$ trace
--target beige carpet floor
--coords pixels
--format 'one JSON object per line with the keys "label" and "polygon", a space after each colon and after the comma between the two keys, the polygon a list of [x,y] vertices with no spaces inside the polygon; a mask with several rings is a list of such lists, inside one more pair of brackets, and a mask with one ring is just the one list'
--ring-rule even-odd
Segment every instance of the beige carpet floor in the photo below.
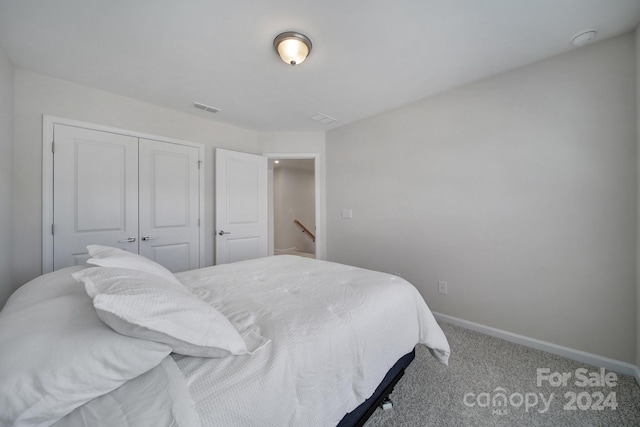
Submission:
{"label": "beige carpet floor", "polygon": [[442,323],[442,327],[450,342],[452,353],[449,366],[445,366],[436,361],[423,346],[418,346],[416,358],[408,368],[392,394],[393,408],[385,411],[378,409],[367,422],[366,427],[391,426],[414,427],[439,426],[640,426],[640,388],[633,377],[602,371],[598,368],[448,324]]}

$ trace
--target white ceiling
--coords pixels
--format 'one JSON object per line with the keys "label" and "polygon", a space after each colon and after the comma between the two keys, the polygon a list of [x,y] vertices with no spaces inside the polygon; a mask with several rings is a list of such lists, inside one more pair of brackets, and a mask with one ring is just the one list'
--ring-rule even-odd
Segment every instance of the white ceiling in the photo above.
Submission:
{"label": "white ceiling", "polygon": [[[442,91],[573,49],[570,38],[586,29],[598,30],[595,42],[635,29],[640,21],[640,0],[280,0],[0,0],[0,41],[15,66],[245,128],[263,131],[323,131],[408,103]],[[279,60],[271,44],[276,35],[287,30],[300,31],[311,38],[314,47],[307,61],[294,68]],[[214,115],[190,107],[194,100],[222,109]],[[318,112],[338,119],[327,126],[309,119]]]}

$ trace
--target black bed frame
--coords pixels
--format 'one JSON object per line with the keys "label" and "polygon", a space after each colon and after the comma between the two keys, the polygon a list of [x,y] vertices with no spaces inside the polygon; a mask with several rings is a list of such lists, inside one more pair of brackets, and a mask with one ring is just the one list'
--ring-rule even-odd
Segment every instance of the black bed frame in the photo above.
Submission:
{"label": "black bed frame", "polygon": [[412,362],[415,357],[415,349],[409,353],[400,358],[388,372],[380,384],[375,391],[372,396],[351,412],[346,415],[339,423],[337,427],[362,427],[379,406],[386,400],[393,390],[394,387],[404,374],[405,368]]}

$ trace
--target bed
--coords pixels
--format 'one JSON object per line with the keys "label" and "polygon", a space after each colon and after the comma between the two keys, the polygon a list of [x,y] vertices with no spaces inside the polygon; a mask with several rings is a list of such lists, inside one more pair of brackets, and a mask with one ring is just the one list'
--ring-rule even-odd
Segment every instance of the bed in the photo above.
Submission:
{"label": "bed", "polygon": [[340,264],[288,255],[263,258],[173,274],[149,260],[112,248],[90,245],[91,265],[65,268],[39,277],[17,289],[0,313],[0,426],[177,426],[181,427],[236,426],[360,426],[391,389],[413,357],[416,344],[425,345],[436,359],[448,363],[449,343],[416,288],[400,277]]}

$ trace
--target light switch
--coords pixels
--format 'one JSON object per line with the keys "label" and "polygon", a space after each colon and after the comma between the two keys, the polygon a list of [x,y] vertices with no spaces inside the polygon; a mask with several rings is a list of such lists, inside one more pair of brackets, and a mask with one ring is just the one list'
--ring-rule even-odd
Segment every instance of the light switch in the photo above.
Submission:
{"label": "light switch", "polygon": [[341,218],[344,219],[351,219],[353,218],[352,209],[342,209],[341,214]]}

